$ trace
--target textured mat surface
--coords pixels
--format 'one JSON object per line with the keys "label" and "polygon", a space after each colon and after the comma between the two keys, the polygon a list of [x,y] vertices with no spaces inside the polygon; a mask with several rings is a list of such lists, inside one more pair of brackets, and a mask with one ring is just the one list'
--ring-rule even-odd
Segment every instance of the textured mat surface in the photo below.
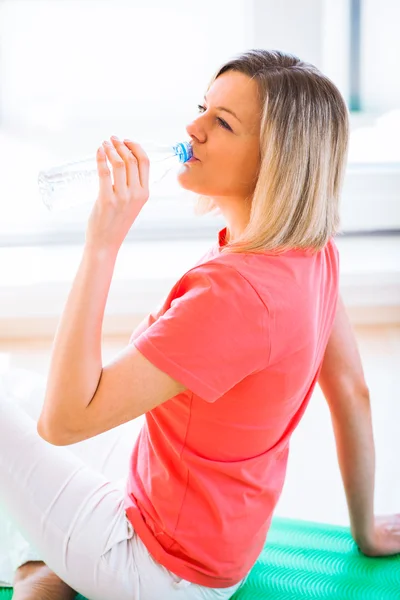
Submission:
{"label": "textured mat surface", "polygon": [[[326,600],[400,600],[400,555],[382,558],[368,558],[360,553],[352,538],[348,528],[276,517],[272,521],[266,544],[251,572],[244,587],[233,596],[234,600],[307,600],[311,599]],[[0,589],[0,600],[11,599],[11,588]],[[83,596],[77,596],[77,600],[83,600]]]}

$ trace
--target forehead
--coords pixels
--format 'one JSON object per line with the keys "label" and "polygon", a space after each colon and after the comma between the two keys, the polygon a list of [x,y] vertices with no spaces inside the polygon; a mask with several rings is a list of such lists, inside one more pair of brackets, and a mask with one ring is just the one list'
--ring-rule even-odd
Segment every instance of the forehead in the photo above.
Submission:
{"label": "forehead", "polygon": [[260,118],[261,109],[261,105],[258,94],[258,88],[255,80],[242,73],[233,71],[228,71],[216,79],[210,87],[207,93],[208,102],[214,105],[222,106],[230,109],[234,111],[242,122],[244,126],[252,127],[257,124]]}

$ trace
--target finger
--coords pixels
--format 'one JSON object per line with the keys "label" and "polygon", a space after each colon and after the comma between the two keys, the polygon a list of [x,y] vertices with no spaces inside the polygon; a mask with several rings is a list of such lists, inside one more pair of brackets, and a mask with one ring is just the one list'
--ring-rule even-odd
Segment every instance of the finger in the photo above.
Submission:
{"label": "finger", "polygon": [[114,145],[116,150],[125,162],[127,178],[127,186],[134,191],[137,187],[141,185],[140,181],[138,160],[131,150],[120,140],[115,136],[111,136],[111,139]]}
{"label": "finger", "polygon": [[139,181],[142,188],[148,191],[149,183],[149,177],[150,163],[148,155],[140,145],[128,139],[124,139],[124,143],[130,151],[134,154],[137,159],[138,163],[139,177]]}
{"label": "finger", "polygon": [[101,195],[107,197],[113,193],[113,188],[111,178],[111,173],[109,168],[107,164],[107,157],[104,149],[102,146],[98,148],[96,159],[97,159],[97,166],[99,178],[99,186]]}
{"label": "finger", "polygon": [[108,159],[112,165],[114,178],[114,190],[117,195],[121,198],[125,198],[127,194],[127,179],[125,162],[118,153],[112,144],[106,140],[103,143]]}

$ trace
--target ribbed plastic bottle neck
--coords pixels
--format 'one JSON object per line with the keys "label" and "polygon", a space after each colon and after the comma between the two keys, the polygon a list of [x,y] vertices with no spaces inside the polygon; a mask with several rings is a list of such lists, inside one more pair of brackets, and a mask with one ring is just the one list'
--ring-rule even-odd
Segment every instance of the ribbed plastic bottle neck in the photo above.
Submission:
{"label": "ribbed plastic bottle neck", "polygon": [[179,159],[180,162],[183,163],[187,162],[193,155],[193,150],[191,144],[188,142],[182,142],[174,146],[174,150]]}

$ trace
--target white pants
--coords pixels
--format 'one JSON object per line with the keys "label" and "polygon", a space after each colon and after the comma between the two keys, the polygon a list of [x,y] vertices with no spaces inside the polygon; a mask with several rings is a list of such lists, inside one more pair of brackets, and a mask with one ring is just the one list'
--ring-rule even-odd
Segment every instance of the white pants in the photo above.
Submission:
{"label": "white pants", "polygon": [[51,446],[37,434],[36,425],[43,403],[46,379],[36,373],[21,369],[12,369],[0,376],[0,586],[12,585],[15,570],[29,560],[42,561],[74,590],[91,600],[154,600],[160,598],[167,600],[196,600],[229,599],[245,580],[229,588],[209,588],[191,583],[177,576],[154,560],[135,532],[126,516],[124,508],[124,491],[132,448],[143,422],[143,417],[85,441],[66,447]]}

